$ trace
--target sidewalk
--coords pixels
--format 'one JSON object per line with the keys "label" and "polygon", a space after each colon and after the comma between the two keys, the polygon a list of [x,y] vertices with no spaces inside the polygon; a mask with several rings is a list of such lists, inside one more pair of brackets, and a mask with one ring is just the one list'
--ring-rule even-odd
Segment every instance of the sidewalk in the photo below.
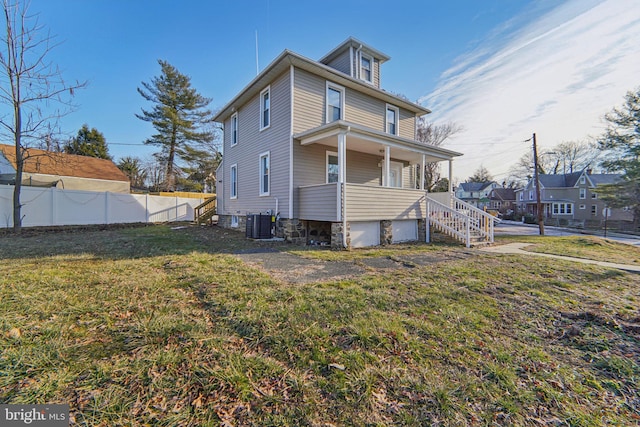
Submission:
{"label": "sidewalk", "polygon": [[523,248],[533,245],[530,243],[516,243],[492,246],[487,246],[479,248],[480,251],[498,254],[514,254],[532,256],[538,256],[588,264],[592,264],[636,273],[640,273],[640,266],[622,264],[579,258],[557,255],[533,252],[523,250]]}

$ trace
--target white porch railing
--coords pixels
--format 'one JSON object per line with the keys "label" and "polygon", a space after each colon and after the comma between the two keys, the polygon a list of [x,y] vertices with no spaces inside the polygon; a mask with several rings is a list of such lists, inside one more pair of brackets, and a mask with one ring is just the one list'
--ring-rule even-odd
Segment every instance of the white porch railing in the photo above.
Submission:
{"label": "white porch railing", "polygon": [[429,225],[432,225],[441,232],[462,242],[469,248],[472,242],[481,243],[494,243],[494,223],[501,220],[467,203],[452,196],[449,199],[449,203],[443,203],[435,200],[429,196],[427,199],[427,207],[428,219],[427,232],[429,233]]}

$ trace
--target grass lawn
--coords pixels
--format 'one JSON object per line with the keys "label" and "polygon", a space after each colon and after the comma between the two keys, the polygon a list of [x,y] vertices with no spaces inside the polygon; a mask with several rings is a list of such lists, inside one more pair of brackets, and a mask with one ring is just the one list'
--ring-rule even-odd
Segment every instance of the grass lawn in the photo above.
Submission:
{"label": "grass lawn", "polygon": [[[407,255],[432,256],[434,263],[398,263],[398,268],[368,268],[364,274],[341,280],[293,284],[275,279],[264,270],[244,264],[232,253],[265,245],[246,241],[240,233],[211,227],[148,227],[58,232],[27,232],[24,236],[0,235],[0,403],[69,403],[73,425],[104,426],[186,426],[253,425],[257,426],[428,425],[444,426],[543,425],[573,426],[638,425],[640,414],[640,275],[593,266],[547,259],[486,254],[454,245],[412,245],[346,252],[300,249],[280,244],[291,256],[358,263],[365,258],[403,259]],[[587,244],[570,237],[535,241],[546,250],[560,249],[564,255],[620,257],[632,264],[639,260],[638,249],[613,243]]]}

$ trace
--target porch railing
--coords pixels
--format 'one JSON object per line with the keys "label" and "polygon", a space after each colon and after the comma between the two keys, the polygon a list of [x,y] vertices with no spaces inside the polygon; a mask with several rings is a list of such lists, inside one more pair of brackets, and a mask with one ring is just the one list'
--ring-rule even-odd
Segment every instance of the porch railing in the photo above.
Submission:
{"label": "porch railing", "polygon": [[444,203],[437,201],[430,197],[427,197],[427,208],[429,223],[442,233],[464,243],[468,248],[473,243],[494,243],[494,223],[501,220],[461,200],[451,196],[448,203]]}
{"label": "porch railing", "polygon": [[194,208],[195,223],[201,224],[211,222],[216,213],[216,197],[212,197],[207,199],[202,203]]}

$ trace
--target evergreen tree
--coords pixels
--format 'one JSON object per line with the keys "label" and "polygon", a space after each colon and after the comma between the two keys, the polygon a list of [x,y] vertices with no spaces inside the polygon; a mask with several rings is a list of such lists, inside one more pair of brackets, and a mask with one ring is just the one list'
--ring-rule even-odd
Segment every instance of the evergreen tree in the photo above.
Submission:
{"label": "evergreen tree", "polygon": [[88,125],[84,124],[78,132],[77,136],[73,138],[65,145],[64,150],[66,153],[71,154],[93,157],[111,160],[112,159],[108,152],[107,144],[104,135],[95,128],[89,129]]}
{"label": "evergreen tree", "polygon": [[120,159],[117,165],[120,170],[128,177],[133,188],[140,189],[144,188],[147,176],[147,172],[144,167],[143,167],[139,158],[130,156],[125,157]]}
{"label": "evergreen tree", "polygon": [[469,183],[474,182],[484,183],[487,182],[491,182],[493,181],[493,177],[490,173],[487,168],[482,165],[474,172],[474,174],[465,181]]}
{"label": "evergreen tree", "polygon": [[180,170],[178,163],[190,155],[194,145],[206,143],[212,141],[215,134],[206,127],[212,122],[212,113],[206,108],[211,100],[200,95],[191,85],[190,77],[180,73],[176,68],[165,61],[157,61],[161,67],[161,75],[152,78],[150,82],[142,82],[143,88],[137,89],[141,96],[154,104],[151,110],[142,109],[142,114],[135,114],[139,119],[150,122],[157,132],[143,143],[160,147],[161,151],[159,155],[165,160],[166,170],[164,176],[165,180],[163,186],[165,190],[171,191],[175,190]]}
{"label": "evergreen tree", "polygon": [[622,180],[618,183],[604,187],[599,194],[611,207],[627,207],[633,210],[634,216],[634,224],[637,228],[640,218],[640,87],[635,92],[629,91],[625,96],[625,102],[621,108],[615,108],[604,117],[608,125],[606,131],[598,141],[599,148],[606,153],[605,160],[600,164],[608,171],[622,173]]}

